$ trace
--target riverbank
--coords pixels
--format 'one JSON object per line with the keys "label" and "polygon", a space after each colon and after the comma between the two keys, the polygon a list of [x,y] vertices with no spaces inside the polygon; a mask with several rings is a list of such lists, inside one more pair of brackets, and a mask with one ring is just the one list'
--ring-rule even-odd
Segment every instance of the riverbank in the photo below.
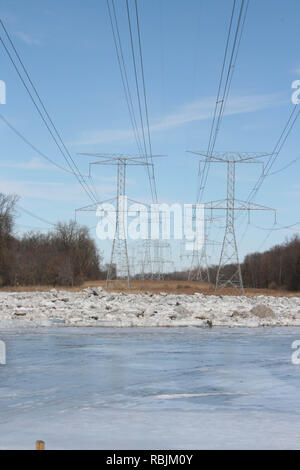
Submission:
{"label": "riverbank", "polygon": [[0,328],[68,326],[130,327],[250,327],[273,326],[300,326],[300,298],[258,295],[249,296],[211,295],[196,293],[192,295],[182,294],[170,294],[163,292],[157,294],[149,293],[141,293],[135,294],[120,292],[107,292],[101,287],[90,287],[78,292],[52,289],[47,292],[0,292]]}

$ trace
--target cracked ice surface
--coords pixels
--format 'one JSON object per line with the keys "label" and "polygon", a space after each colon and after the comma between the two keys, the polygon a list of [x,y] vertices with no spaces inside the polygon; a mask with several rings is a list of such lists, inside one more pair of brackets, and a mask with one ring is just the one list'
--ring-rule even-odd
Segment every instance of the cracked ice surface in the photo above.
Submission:
{"label": "cracked ice surface", "polygon": [[141,293],[137,294],[117,293],[109,293],[99,287],[85,289],[79,292],[58,291],[54,288],[49,292],[0,293],[0,327],[61,326],[138,327],[175,327],[184,326],[207,327],[215,326],[238,327],[283,326],[300,326],[300,297],[276,297],[259,295],[251,297],[241,296],[223,296],[205,295],[198,293],[193,295],[159,294]]}

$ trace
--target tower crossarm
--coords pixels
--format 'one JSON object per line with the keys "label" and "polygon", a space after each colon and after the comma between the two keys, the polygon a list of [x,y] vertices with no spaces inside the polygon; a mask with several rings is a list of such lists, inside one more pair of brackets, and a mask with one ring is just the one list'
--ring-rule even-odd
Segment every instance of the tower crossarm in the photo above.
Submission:
{"label": "tower crossarm", "polygon": [[212,210],[226,210],[228,209],[238,211],[244,211],[255,210],[272,211],[276,213],[276,209],[266,206],[236,199],[234,199],[234,204],[228,206],[228,199],[222,199],[220,200],[212,201],[204,203],[204,204],[205,209]]}
{"label": "tower crossarm", "polygon": [[201,151],[189,151],[187,152],[202,157],[201,161],[205,162],[205,161],[209,160],[213,162],[222,162],[226,163],[231,162],[239,163],[246,162],[250,163],[264,157],[272,156],[272,153],[268,152],[232,152],[228,151],[224,152],[214,152],[213,155],[206,152],[199,150]]}

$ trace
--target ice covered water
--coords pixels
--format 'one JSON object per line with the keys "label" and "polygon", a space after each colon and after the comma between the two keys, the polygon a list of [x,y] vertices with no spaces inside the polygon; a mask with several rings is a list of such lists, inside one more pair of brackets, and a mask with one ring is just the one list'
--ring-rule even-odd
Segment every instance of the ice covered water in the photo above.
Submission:
{"label": "ice covered water", "polygon": [[300,328],[275,328],[239,329],[221,328],[211,329],[183,328],[113,329],[68,327],[70,328],[12,329],[0,329],[0,339],[6,341],[7,365],[0,365],[0,449],[15,448],[33,448],[37,438],[46,441],[47,448],[66,449],[127,449],[258,448],[300,448],[300,367],[291,363],[292,342],[300,338]]}

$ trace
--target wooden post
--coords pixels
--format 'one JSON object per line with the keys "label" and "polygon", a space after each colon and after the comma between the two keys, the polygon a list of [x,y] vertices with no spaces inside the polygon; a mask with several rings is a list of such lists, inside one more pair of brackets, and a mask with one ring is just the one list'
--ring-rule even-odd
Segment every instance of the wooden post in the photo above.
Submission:
{"label": "wooden post", "polygon": [[37,440],[36,443],[36,450],[45,450],[45,442],[41,440]]}

